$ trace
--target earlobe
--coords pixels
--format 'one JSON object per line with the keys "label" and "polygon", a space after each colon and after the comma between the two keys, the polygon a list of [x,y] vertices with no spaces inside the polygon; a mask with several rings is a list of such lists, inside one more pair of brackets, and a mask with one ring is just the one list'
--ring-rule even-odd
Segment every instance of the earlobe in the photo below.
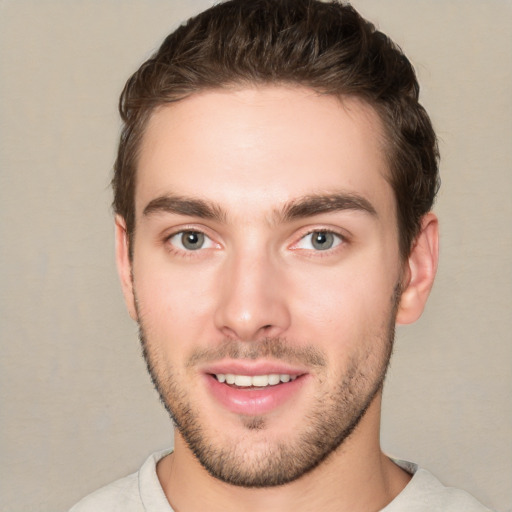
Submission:
{"label": "earlobe", "polygon": [[135,306],[135,301],[133,289],[132,268],[132,263],[130,257],[130,253],[129,240],[124,219],[120,216],[116,214],[115,221],[116,258],[117,268],[126,305],[131,318],[137,321],[137,314]]}
{"label": "earlobe", "polygon": [[438,221],[436,216],[432,213],[428,213],[422,219],[420,232],[417,236],[410,254],[407,260],[402,283],[402,293],[398,309],[396,321],[397,324],[406,324],[414,322],[421,316],[432,287],[437,269],[439,238]]}

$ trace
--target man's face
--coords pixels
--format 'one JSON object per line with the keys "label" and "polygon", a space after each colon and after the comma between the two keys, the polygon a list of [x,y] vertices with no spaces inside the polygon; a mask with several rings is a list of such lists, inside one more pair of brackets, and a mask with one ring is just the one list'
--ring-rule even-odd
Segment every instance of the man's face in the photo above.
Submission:
{"label": "man's face", "polygon": [[145,352],[153,378],[178,427],[177,447],[187,445],[214,476],[238,485],[255,486],[277,485],[295,479],[317,465],[348,436],[379,392],[390,355],[402,271],[393,191],[388,183],[381,124],[374,110],[356,99],[340,100],[301,88],[265,87],[250,89],[204,92],[156,111],[149,122],[142,145],[137,177],[136,220],[132,266],[134,302],[131,287],[124,287],[129,307],[140,324]]}

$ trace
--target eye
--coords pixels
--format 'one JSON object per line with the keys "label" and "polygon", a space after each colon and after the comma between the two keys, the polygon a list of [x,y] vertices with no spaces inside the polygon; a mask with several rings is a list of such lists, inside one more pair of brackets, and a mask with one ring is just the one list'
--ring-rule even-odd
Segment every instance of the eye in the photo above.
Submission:
{"label": "eye", "polygon": [[212,240],[202,232],[189,230],[190,231],[183,231],[173,234],[168,240],[171,245],[180,250],[187,251],[195,251],[214,247],[214,244]]}
{"label": "eye", "polygon": [[341,244],[343,240],[341,236],[329,231],[318,230],[307,234],[302,238],[296,246],[295,248],[318,251],[325,251],[333,248]]}

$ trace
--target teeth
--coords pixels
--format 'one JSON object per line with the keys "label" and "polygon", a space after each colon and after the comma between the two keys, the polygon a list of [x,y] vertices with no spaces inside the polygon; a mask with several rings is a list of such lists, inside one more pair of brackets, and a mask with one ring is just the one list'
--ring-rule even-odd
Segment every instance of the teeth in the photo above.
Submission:
{"label": "teeth", "polygon": [[276,374],[272,374],[268,376],[268,381],[269,385],[275,385],[280,383],[280,375]]}
{"label": "teeth", "polygon": [[260,387],[264,387],[269,385],[269,376],[267,375],[257,375],[259,376],[254,376],[249,380],[253,381],[250,383],[254,386]]}
{"label": "teeth", "polygon": [[235,378],[235,385],[238,386],[243,387],[247,387],[252,385],[252,379],[250,376],[236,375]]}
{"label": "teeth", "polygon": [[217,380],[222,383],[233,384],[239,387],[263,387],[276,385],[280,383],[286,383],[294,380],[298,377],[287,374],[273,374],[252,376],[228,374],[215,374]]}

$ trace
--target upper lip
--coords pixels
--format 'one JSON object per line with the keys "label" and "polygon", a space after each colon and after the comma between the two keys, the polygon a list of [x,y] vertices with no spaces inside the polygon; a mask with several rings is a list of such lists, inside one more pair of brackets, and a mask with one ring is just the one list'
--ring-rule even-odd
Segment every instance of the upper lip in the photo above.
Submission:
{"label": "upper lip", "polygon": [[298,376],[307,373],[306,369],[302,367],[288,364],[280,361],[256,360],[224,360],[205,365],[200,369],[207,374],[230,374],[252,376],[274,374],[287,374],[293,376]]}

